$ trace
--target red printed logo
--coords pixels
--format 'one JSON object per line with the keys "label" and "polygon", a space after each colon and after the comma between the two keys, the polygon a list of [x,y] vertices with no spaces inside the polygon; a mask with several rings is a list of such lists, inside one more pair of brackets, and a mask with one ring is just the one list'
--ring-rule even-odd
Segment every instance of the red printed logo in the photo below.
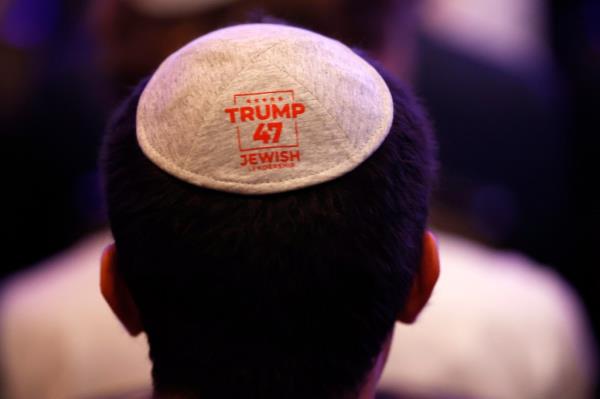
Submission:
{"label": "red printed logo", "polygon": [[252,171],[294,167],[296,162],[300,162],[300,155],[299,146],[298,118],[307,111],[303,103],[294,101],[294,90],[281,90],[277,91],[236,94],[233,97],[233,106],[223,110],[228,120],[234,126],[240,154],[240,166],[247,167]]}

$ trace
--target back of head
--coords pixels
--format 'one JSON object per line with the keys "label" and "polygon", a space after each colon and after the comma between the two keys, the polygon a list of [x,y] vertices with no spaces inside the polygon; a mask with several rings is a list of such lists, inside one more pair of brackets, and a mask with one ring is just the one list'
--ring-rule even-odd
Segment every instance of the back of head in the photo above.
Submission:
{"label": "back of head", "polygon": [[[247,25],[220,30],[194,42],[168,59],[149,82],[143,82],[117,112],[107,134],[101,163],[109,214],[117,251],[117,263],[138,308],[150,343],[156,392],[179,397],[262,398],[335,398],[357,393],[403,306],[418,267],[435,164],[431,132],[422,111],[409,92],[341,44],[301,29],[269,25]],[[287,66],[286,59],[307,64]]]}

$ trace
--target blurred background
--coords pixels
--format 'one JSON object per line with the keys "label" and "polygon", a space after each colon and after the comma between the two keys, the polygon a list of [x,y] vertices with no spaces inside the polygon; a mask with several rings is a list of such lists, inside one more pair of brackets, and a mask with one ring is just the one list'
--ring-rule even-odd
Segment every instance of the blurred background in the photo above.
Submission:
{"label": "blurred background", "polygon": [[[556,271],[572,286],[582,302],[596,337],[600,331],[600,314],[595,305],[600,295],[600,276],[597,249],[600,210],[595,192],[600,127],[600,2],[593,0],[423,0],[416,10],[417,39],[412,45],[418,59],[397,74],[410,82],[432,116],[440,144],[441,178],[434,202],[433,225],[495,248],[517,251]],[[100,2],[79,0],[0,0],[0,173],[3,184],[1,209],[4,232],[0,281],[29,268],[67,248],[86,235],[106,228],[96,167],[98,149],[110,112],[142,75],[150,73],[163,56],[153,60],[142,44],[128,47],[125,38],[133,38],[135,11],[126,17],[113,18],[117,1]],[[274,6],[265,12],[278,18],[290,19],[290,15]],[[146,46],[162,46],[146,26]],[[156,26],[172,23],[169,19],[155,18]],[[213,16],[214,28],[223,17],[217,12]],[[249,12],[263,13],[260,3]],[[359,36],[355,44],[369,44]]]}

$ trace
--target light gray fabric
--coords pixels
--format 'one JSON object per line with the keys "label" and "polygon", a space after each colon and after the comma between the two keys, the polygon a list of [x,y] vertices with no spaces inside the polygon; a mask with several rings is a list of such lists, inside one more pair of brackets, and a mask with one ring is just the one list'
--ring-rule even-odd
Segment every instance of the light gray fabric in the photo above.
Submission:
{"label": "light gray fabric", "polygon": [[381,144],[389,132],[393,116],[393,104],[391,94],[382,77],[365,61],[341,43],[299,28],[267,24],[248,24],[219,30],[195,40],[168,58],[158,69],[141,96],[137,116],[137,137],[142,150],[158,166],[176,177],[202,187],[244,194],[261,194],[281,192],[313,185],[334,179],[352,170],[370,156]]}

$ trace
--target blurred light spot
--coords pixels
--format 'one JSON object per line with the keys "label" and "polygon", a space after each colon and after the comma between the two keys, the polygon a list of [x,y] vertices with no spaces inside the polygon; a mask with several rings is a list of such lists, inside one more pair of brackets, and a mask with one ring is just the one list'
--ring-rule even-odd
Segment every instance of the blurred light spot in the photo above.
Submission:
{"label": "blurred light spot", "polygon": [[16,0],[9,3],[6,8],[5,14],[1,16],[0,25],[0,40],[13,47],[20,48],[28,48],[42,45],[49,41],[56,30],[58,26],[58,20],[60,13],[58,0]]}

